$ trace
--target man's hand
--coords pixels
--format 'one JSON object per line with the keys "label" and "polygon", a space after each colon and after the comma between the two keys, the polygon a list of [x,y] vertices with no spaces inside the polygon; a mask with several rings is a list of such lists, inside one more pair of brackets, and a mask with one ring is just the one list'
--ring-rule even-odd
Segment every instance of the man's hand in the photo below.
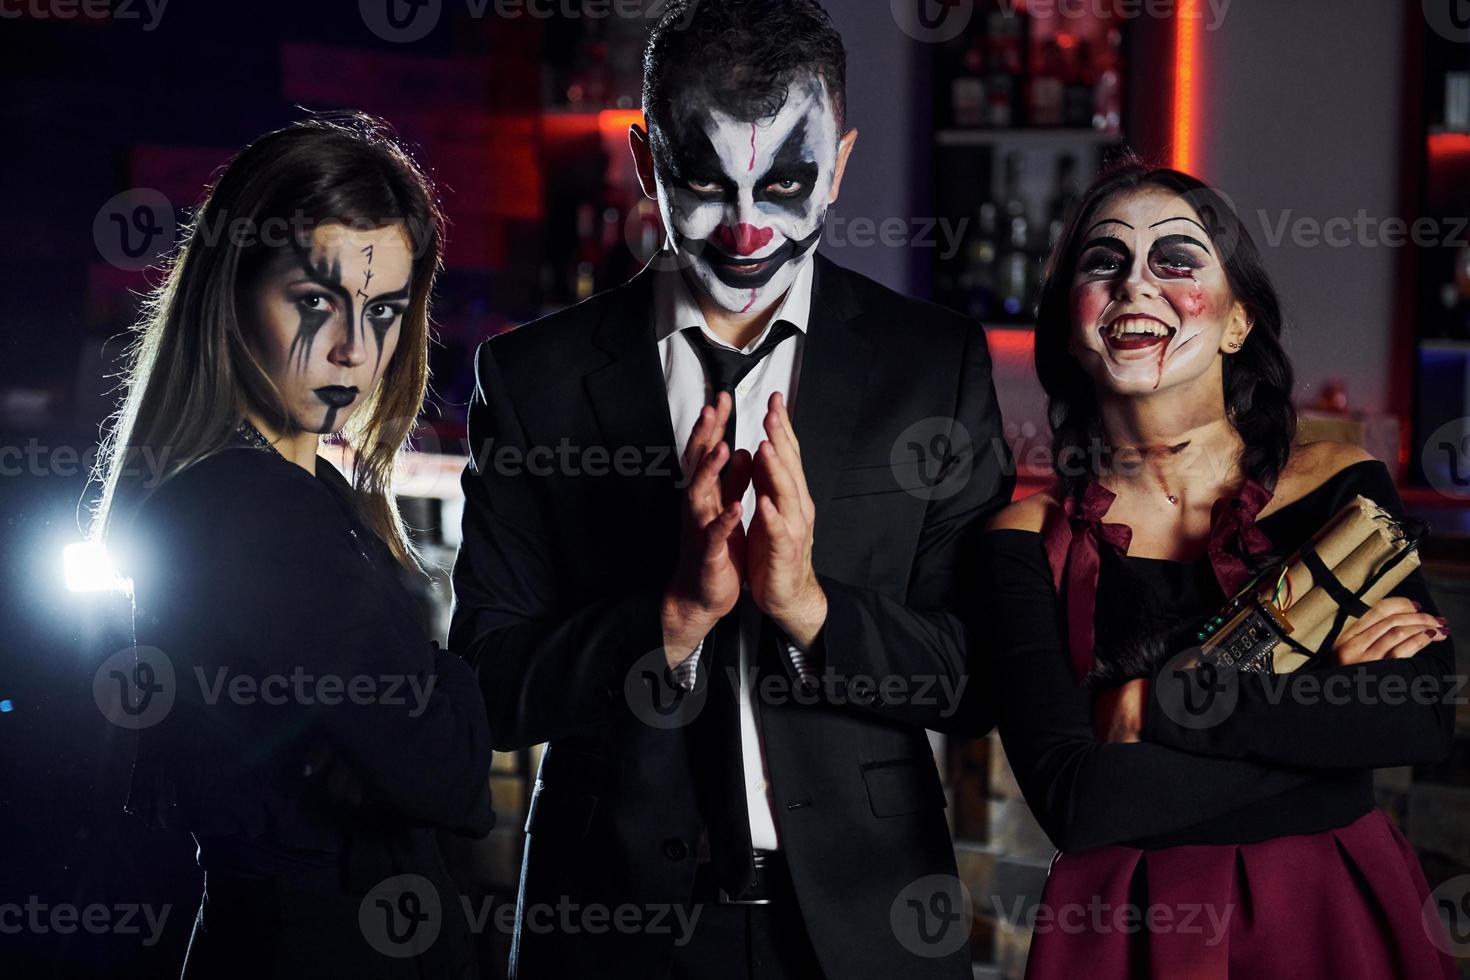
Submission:
{"label": "man's hand", "polygon": [[[722,437],[734,403],[728,393],[720,393],[714,406],[703,407],[683,455],[683,472],[691,474],[684,498],[684,518],[678,567],[665,592],[661,609],[665,656],[671,669],[682,663],[719,620],[734,608],[740,593],[744,569],[745,537],[741,521],[741,499],[750,482],[752,465],[750,454],[742,450],[732,456]],[[728,461],[730,467],[720,476]]]}
{"label": "man's hand", "polygon": [[763,424],[769,438],[758,447],[754,462],[754,480],[757,494],[756,513],[752,518],[747,549],[749,586],[754,603],[774,621],[794,644],[804,651],[811,648],[827,617],[827,600],[814,571],[812,560],[815,512],[802,467],[799,446],[781,393],[772,394]]}
{"label": "man's hand", "polygon": [[1099,693],[1094,702],[1094,733],[1097,740],[1104,743],[1128,743],[1140,741],[1140,733],[1143,725],[1145,708],[1149,693],[1149,680],[1142,678],[1135,678],[1118,687],[1110,688]]}

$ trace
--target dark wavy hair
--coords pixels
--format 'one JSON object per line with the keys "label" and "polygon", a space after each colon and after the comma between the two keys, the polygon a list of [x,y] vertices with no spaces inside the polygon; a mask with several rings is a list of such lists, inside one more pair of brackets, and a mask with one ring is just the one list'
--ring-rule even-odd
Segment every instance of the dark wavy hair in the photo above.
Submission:
{"label": "dark wavy hair", "polygon": [[651,32],[644,56],[643,110],[657,147],[660,131],[670,123],[669,112],[674,94],[692,84],[699,84],[719,109],[737,119],[758,120],[775,115],[783,106],[791,82],[812,76],[823,80],[833,100],[839,133],[845,128],[846,94],[846,52],[841,38],[824,8],[813,0],[670,0],[663,14]]}
{"label": "dark wavy hair", "polygon": [[1229,287],[1255,324],[1240,350],[1223,359],[1223,386],[1227,417],[1245,443],[1240,465],[1246,476],[1273,489],[1296,435],[1297,417],[1291,401],[1294,373],[1281,342],[1283,317],[1278,296],[1251,237],[1232,208],[1218,192],[1194,176],[1173,169],[1149,166],[1134,154],[1127,154],[1097,177],[1077,205],[1048,260],[1038,302],[1035,348],[1036,371],[1048,399],[1048,417],[1052,432],[1053,464],[1063,496],[1076,495],[1092,477],[1096,454],[1088,450],[1104,445],[1100,409],[1093,382],[1067,347],[1072,327],[1069,297],[1072,279],[1086,233],[1100,207],[1118,195],[1153,186],[1175,193],[1194,207],[1223,266]]}

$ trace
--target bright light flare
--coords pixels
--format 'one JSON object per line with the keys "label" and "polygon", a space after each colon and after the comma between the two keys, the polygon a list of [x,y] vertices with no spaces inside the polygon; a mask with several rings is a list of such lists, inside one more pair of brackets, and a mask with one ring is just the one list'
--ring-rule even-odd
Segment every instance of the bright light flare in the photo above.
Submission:
{"label": "bright light flare", "polygon": [[131,591],[132,581],[120,575],[101,544],[89,541],[69,544],[63,547],[63,562],[65,582],[68,589],[74,592],[98,592],[113,591],[126,593]]}

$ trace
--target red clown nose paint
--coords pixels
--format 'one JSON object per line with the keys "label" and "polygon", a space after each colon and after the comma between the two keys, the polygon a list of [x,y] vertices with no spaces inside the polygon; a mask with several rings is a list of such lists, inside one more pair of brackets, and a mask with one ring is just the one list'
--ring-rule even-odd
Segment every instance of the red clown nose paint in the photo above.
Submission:
{"label": "red clown nose paint", "polygon": [[741,223],[733,226],[725,225],[718,226],[711,236],[711,241],[719,248],[728,254],[740,256],[750,255],[767,245],[773,237],[773,230],[769,228],[759,228],[749,224]]}

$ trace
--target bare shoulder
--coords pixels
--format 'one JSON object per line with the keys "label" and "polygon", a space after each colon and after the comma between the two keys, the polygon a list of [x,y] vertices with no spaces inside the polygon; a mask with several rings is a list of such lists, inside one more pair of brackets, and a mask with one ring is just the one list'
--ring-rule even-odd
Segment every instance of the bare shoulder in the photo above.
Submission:
{"label": "bare shoulder", "polygon": [[1280,505],[1289,503],[1313,491],[1350,466],[1376,459],[1357,444],[1324,440],[1294,445],[1278,481],[1274,497]]}
{"label": "bare shoulder", "polygon": [[1055,488],[1048,488],[1011,503],[993,516],[987,524],[986,530],[1020,530],[1038,533],[1043,529],[1049,516],[1060,507]]}

